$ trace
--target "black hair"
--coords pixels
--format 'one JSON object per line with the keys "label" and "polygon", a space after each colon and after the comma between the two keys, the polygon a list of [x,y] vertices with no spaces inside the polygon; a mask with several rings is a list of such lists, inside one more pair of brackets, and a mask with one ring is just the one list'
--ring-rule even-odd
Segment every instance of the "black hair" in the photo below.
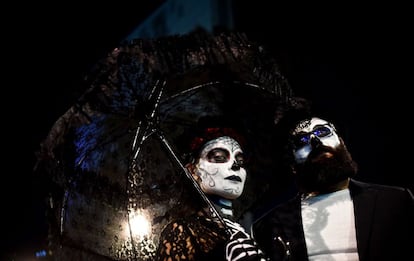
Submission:
{"label": "black hair", "polygon": [[282,164],[280,166],[285,174],[291,171],[290,166],[293,160],[291,137],[292,132],[299,122],[307,119],[311,119],[312,115],[312,102],[306,98],[300,97],[291,97],[285,106],[279,106],[275,112],[274,122],[275,124],[275,132],[273,137],[273,141],[276,149],[275,153],[277,158],[281,160]]}

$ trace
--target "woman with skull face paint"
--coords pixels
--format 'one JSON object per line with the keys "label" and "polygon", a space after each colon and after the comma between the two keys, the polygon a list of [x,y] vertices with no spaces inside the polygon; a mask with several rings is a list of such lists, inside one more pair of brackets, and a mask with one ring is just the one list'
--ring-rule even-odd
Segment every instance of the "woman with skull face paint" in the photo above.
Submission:
{"label": "woman with skull face paint", "polygon": [[310,117],[297,121],[292,120],[300,113],[292,114],[292,119],[284,119],[284,129],[289,138],[289,151],[285,154],[290,155],[292,172],[298,188],[298,195],[287,202],[278,205],[253,223],[253,236],[264,253],[272,260],[414,260],[414,253],[412,249],[414,230],[414,201],[412,193],[409,189],[399,187],[365,183],[353,179],[357,173],[357,167],[345,145],[343,140],[332,123],[317,117]]}
{"label": "woman with skull face paint", "polygon": [[[165,261],[174,260],[239,260],[233,257],[250,257],[256,259],[262,252],[256,248],[255,243],[238,223],[234,221],[233,201],[241,196],[243,192],[247,176],[245,165],[246,161],[242,146],[245,144],[244,138],[232,128],[222,127],[209,127],[204,129],[202,133],[193,139],[190,145],[191,153],[189,161],[186,167],[201,189],[212,203],[217,212],[213,212],[205,207],[199,210],[196,214],[181,218],[167,225],[163,230],[157,252],[156,259]],[[244,245],[230,253],[226,253],[226,245],[233,240],[242,240]],[[223,219],[217,218],[216,213]]]}

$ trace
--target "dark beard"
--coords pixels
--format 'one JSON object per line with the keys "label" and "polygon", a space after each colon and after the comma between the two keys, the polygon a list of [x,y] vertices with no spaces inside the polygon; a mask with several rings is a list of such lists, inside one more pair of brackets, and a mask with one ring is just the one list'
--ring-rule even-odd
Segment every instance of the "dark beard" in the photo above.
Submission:
{"label": "dark beard", "polygon": [[[354,176],[357,171],[357,165],[353,160],[349,152],[343,144],[342,142],[335,150],[329,147],[321,146],[315,149],[310,153],[306,162],[295,166],[296,174],[296,180],[300,190],[303,192],[329,192],[331,188],[340,182]],[[333,157],[318,157],[324,152],[328,152],[332,153]]]}

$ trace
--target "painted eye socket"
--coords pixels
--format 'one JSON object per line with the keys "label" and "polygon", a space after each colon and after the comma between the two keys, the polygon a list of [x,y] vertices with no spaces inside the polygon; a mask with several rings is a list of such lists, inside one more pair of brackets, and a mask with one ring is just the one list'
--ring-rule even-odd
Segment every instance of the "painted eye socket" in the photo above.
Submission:
{"label": "painted eye socket", "polygon": [[297,135],[293,137],[294,144],[296,148],[301,147],[310,144],[312,137],[313,136],[320,138],[325,137],[332,134],[332,129],[325,125],[316,128],[310,132],[306,133],[302,133]]}
{"label": "painted eye socket", "polygon": [[237,153],[235,156],[236,161],[240,167],[244,167],[245,163],[245,159],[243,154],[241,153]]}
{"label": "painted eye socket", "polygon": [[[229,161],[230,159],[230,153],[228,150],[221,148],[214,148],[216,149],[212,149],[207,155],[207,160],[212,163],[225,163]],[[244,167],[245,161],[244,154],[240,152],[235,155],[235,159],[238,165],[242,167],[243,165]]]}
{"label": "painted eye socket", "polygon": [[228,150],[220,148],[215,148],[208,152],[207,156],[207,160],[210,162],[215,163],[224,163],[228,162],[230,158],[230,154]]}

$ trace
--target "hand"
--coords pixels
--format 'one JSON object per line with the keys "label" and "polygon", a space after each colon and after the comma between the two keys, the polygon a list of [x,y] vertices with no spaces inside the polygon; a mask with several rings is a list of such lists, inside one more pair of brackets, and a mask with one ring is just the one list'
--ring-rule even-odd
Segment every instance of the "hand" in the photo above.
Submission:
{"label": "hand", "polygon": [[230,220],[226,218],[223,218],[224,222],[225,222],[226,228],[230,230],[231,235],[238,233],[236,232],[241,232],[245,234],[247,238],[249,235],[242,226],[238,223]]}
{"label": "hand", "polygon": [[251,238],[249,234],[245,232],[244,228],[240,226],[240,224],[231,221],[227,219],[224,219],[225,223],[232,233],[229,240],[226,245],[226,261],[259,261],[265,260],[263,252],[259,249],[254,239]]}

